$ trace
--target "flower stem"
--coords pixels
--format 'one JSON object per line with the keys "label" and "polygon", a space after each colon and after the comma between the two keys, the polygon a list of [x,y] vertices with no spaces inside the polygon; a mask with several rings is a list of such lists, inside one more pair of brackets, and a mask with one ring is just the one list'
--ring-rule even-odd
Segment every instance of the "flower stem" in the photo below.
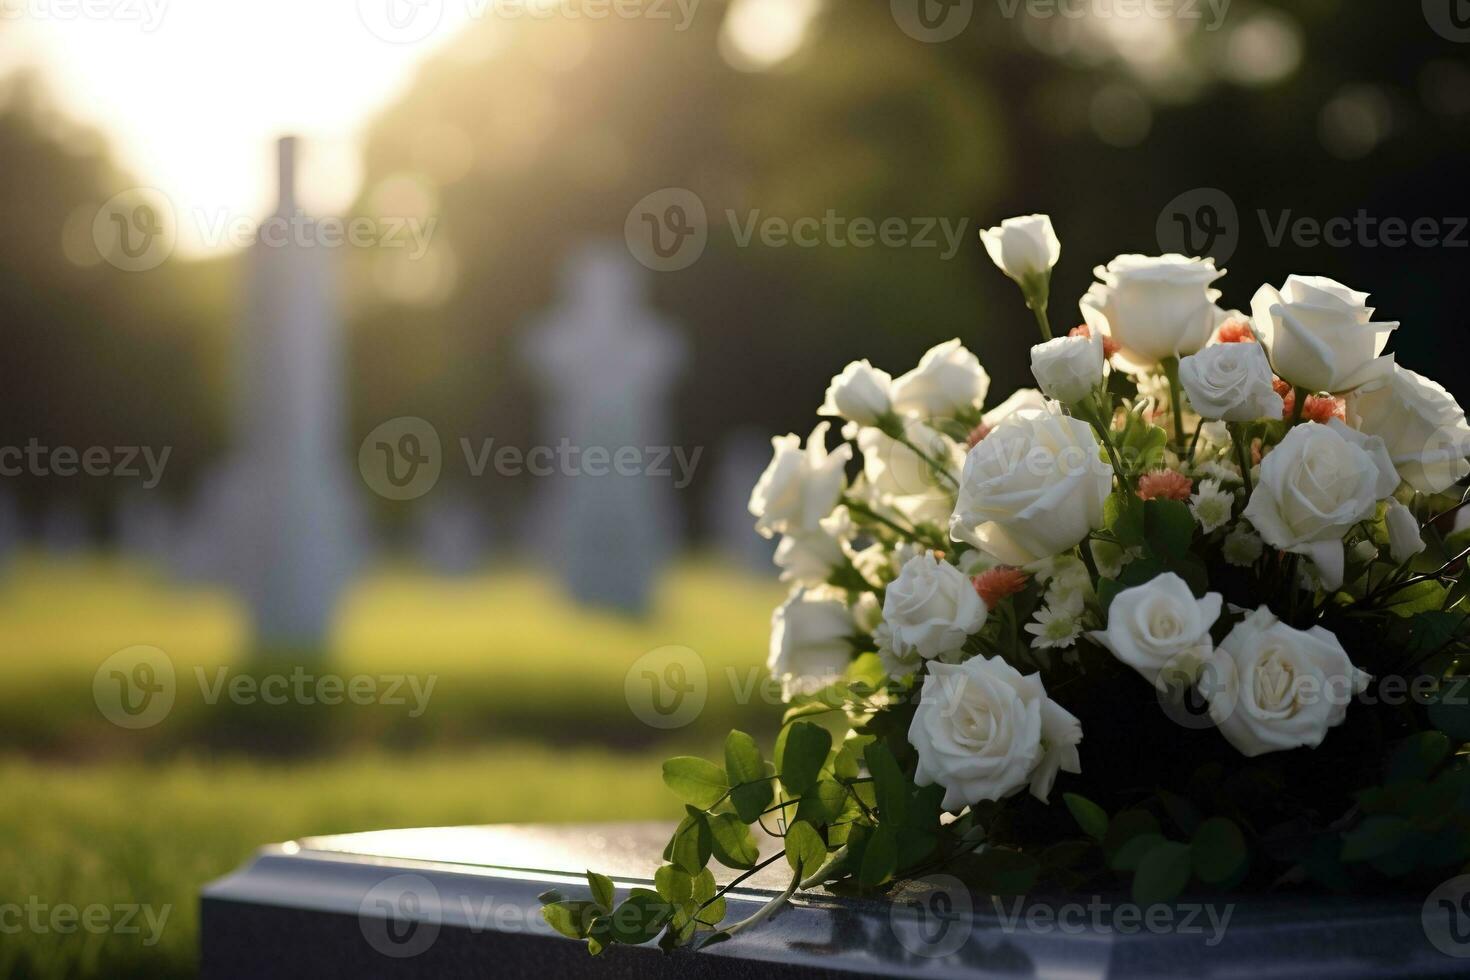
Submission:
{"label": "flower stem", "polygon": [[1240,468],[1244,487],[1248,496],[1252,493],[1251,462],[1250,454],[1244,438],[1243,426],[1239,423],[1229,422],[1227,427],[1234,445],[1237,457],[1237,463]]}
{"label": "flower stem", "polygon": [[723,930],[726,936],[732,938],[741,932],[759,925],[786,904],[801,884],[801,876],[799,871],[794,874],[790,883],[784,892],[774,897],[751,916]]}
{"label": "flower stem", "polygon": [[1308,394],[1307,390],[1297,385],[1294,389],[1294,401],[1293,408],[1288,428],[1293,428],[1301,421],[1303,414]]}
{"label": "flower stem", "polygon": [[1053,337],[1047,310],[1048,304],[1044,299],[1036,302],[1027,302],[1035,316],[1043,341],[1050,341]]}
{"label": "flower stem", "polygon": [[951,486],[958,487],[958,479],[945,468],[942,462],[929,454],[905,436],[899,436],[896,440],[912,451],[922,460],[937,474],[945,479]]}
{"label": "flower stem", "polygon": [[1174,444],[1176,451],[1182,451],[1186,444],[1186,439],[1182,411],[1182,398],[1179,377],[1179,362],[1177,357],[1168,357],[1161,361],[1169,386],[1171,405],[1171,413],[1174,432]]}

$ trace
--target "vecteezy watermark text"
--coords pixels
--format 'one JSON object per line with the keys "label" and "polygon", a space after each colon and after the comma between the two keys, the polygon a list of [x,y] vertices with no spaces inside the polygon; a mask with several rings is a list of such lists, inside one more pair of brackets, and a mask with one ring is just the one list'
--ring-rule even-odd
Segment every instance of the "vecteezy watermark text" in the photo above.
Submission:
{"label": "vecteezy watermark text", "polygon": [[1088,902],[1041,903],[1015,898],[1008,903],[998,895],[991,898],[1002,931],[1009,933],[1045,934],[1055,932],[1070,935],[1093,934],[1110,934],[1195,935],[1204,937],[1203,945],[1213,948],[1222,942],[1234,911],[1234,904],[1217,905],[1206,903],[1160,903],[1144,906],[1129,902],[1115,903],[1094,894]]}
{"label": "vecteezy watermark text", "polygon": [[170,0],[0,0],[0,20],[50,20],[68,22],[81,20],[112,21],[138,24],[143,32],[151,33],[161,25]]}
{"label": "vecteezy watermark text", "polygon": [[42,478],[105,477],[124,479],[140,479],[143,489],[153,489],[160,483],[173,447],[129,446],[94,446],[84,447],[43,445],[38,438],[33,437],[23,446],[0,446],[0,477],[18,477],[24,475]]}
{"label": "vecteezy watermark text", "polygon": [[49,903],[32,894],[23,902],[0,902],[0,935],[15,936],[23,933],[69,935],[81,932],[97,935],[142,936],[141,945],[150,948],[158,943],[173,907],[170,903],[157,907],[148,904],[125,903],[110,904],[94,903],[81,906],[70,903]]}

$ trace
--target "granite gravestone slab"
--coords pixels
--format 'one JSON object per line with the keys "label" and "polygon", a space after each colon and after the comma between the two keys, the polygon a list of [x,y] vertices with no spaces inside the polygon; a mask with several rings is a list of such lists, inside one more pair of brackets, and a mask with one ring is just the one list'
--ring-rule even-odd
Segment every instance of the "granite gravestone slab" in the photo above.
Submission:
{"label": "granite gravestone slab", "polygon": [[[205,888],[201,905],[202,973],[209,980],[270,977],[698,977],[825,978],[885,976],[953,978],[1018,977],[1438,977],[1470,974],[1470,933],[1456,908],[1446,929],[1432,903],[1267,898],[1231,903],[1217,897],[1140,911],[1118,896],[1074,896],[1017,903],[972,894],[941,874],[906,884],[888,901],[837,898],[822,892],[803,893],[762,927],[700,953],[661,954],[656,948],[615,947],[594,960],[582,944],[557,935],[540,919],[538,894],[554,887],[570,895],[585,889],[584,868],[610,874],[621,888],[646,885],[671,826],[642,823],[571,826],[495,826],[392,831],[306,839],[266,848],[241,870]],[[744,882],[728,896],[731,921],[748,915],[784,886],[784,861]]]}

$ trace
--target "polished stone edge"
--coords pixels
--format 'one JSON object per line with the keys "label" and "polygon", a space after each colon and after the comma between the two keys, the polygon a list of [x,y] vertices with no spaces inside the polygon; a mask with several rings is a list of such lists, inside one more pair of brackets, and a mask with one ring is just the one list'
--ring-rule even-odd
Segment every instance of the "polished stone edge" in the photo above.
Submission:
{"label": "polished stone edge", "polygon": [[[1063,905],[1084,922],[1089,897],[1025,903],[1020,908],[975,897],[967,915],[955,907],[970,900],[932,882],[907,886],[892,902],[860,901],[807,893],[760,928],[697,955],[682,951],[669,957],[652,948],[616,947],[594,960],[581,944],[556,934],[540,917],[538,894],[552,887],[575,893],[586,887],[581,876],[315,851],[288,843],[264,849],[242,869],[206,887],[201,897],[201,969],[206,980],[269,977],[561,977],[861,977],[874,976],[972,978],[1000,975],[1102,977],[1250,976],[1259,978],[1329,975],[1342,978],[1464,976],[1470,961],[1445,957],[1426,940],[1418,907],[1397,903],[1263,901],[1232,906],[1232,921],[1222,934],[1212,934],[1201,912],[1193,913],[1200,931],[1155,933],[1056,925]],[[729,895],[731,920],[753,912],[771,893],[740,890]],[[648,885],[649,881],[624,877],[617,886]]]}

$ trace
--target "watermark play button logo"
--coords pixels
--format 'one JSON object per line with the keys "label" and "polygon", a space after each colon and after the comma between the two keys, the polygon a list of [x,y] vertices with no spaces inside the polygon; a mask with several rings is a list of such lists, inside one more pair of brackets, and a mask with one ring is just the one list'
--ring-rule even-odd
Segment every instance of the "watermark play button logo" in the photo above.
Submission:
{"label": "watermark play button logo", "polygon": [[444,0],[356,0],[359,18],[369,32],[381,40],[396,44],[409,44],[424,40],[438,28],[444,15]]}
{"label": "watermark play button logo", "polygon": [[1211,257],[1219,265],[1226,263],[1234,254],[1240,242],[1241,226],[1237,207],[1228,194],[1218,188],[1195,188],[1179,195],[1169,202],[1160,213],[1156,227],[1156,237],[1161,251],[1195,257]]}
{"label": "watermark play button logo", "polygon": [[664,272],[678,271],[693,265],[703,253],[708,241],[708,222],[706,209],[701,199],[691,190],[674,187],[661,189],[645,196],[632,207],[625,221],[625,238],[630,252],[638,262],[653,271]]}
{"label": "watermark play button logo", "polygon": [[892,17],[903,32],[913,39],[927,43],[940,43],[954,39],[966,30],[973,16],[975,0],[889,0]]}
{"label": "watermark play button logo", "polygon": [[693,722],[702,712],[708,698],[708,674],[704,660],[693,650],[685,646],[670,645],[653,650],[638,658],[625,674],[625,698],[631,712],[642,722],[652,728],[666,730],[681,728]]}
{"label": "watermark play button logo", "polygon": [[135,187],[123,191],[112,197],[99,208],[94,218],[92,229],[93,241],[101,257],[112,266],[127,272],[141,272],[156,268],[169,258],[177,244],[177,222],[174,208],[169,198],[159,190],[147,187]]}
{"label": "watermark play button logo", "polygon": [[94,675],[93,690],[94,700],[100,712],[108,721],[121,728],[135,730],[152,727],[165,719],[173,707],[176,694],[176,677],[173,662],[163,650],[150,646],[139,645],[120,650],[104,660]]}
{"label": "watermark play button logo", "polygon": [[441,897],[433,883],[421,875],[399,874],[388,878],[373,886],[364,897],[359,908],[359,926],[364,938],[374,950],[389,958],[404,959],[420,955],[429,949],[437,939],[442,925]]}
{"label": "watermark play button logo", "polygon": [[1470,43],[1470,0],[1422,0],[1423,11],[1427,22],[1436,33],[1447,40],[1459,43]]}
{"label": "watermark play button logo", "polygon": [[403,416],[384,422],[369,433],[360,446],[358,462],[364,481],[373,492],[386,499],[400,501],[416,499],[427,493],[435,486],[441,475],[443,460],[441,440],[435,427],[425,419],[412,416]]}

